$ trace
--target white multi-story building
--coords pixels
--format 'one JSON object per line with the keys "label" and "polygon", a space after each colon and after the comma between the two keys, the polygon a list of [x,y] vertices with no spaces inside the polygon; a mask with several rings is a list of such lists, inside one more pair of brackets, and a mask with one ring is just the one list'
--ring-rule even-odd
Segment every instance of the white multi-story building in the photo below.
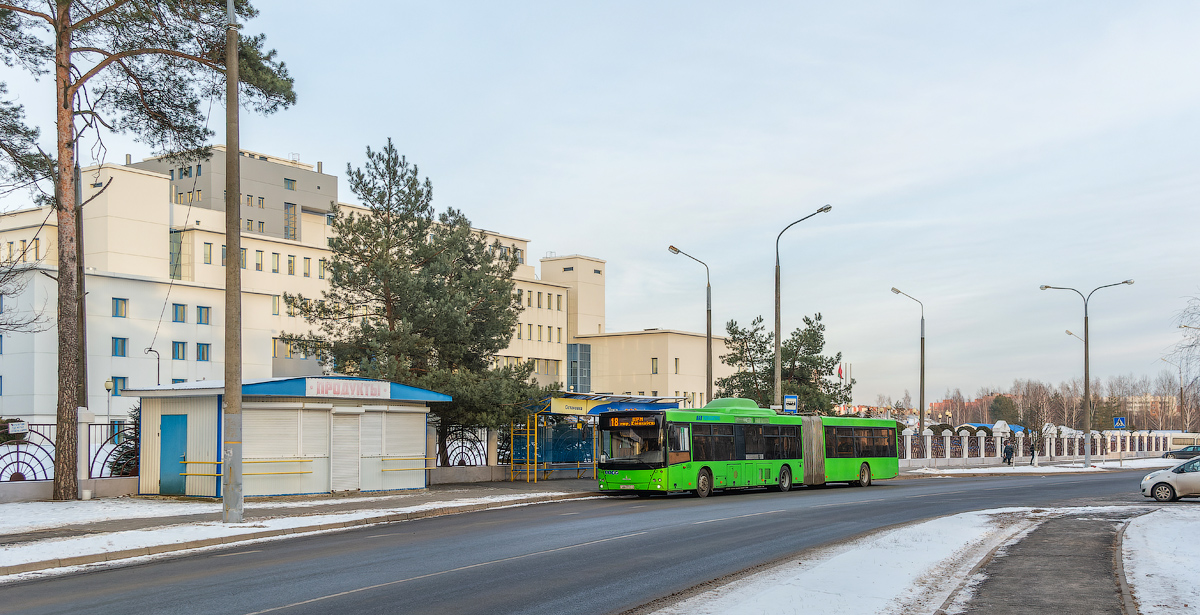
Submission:
{"label": "white multi-story building", "polygon": [[[121,393],[127,387],[224,378],[224,283],[226,258],[238,258],[243,269],[242,348],[243,379],[319,375],[321,366],[277,341],[282,333],[306,333],[311,327],[283,304],[284,292],[317,298],[325,288],[332,205],[336,202],[337,178],[300,162],[243,151],[243,190],[240,200],[243,219],[241,255],[226,254],[224,202],[217,191],[223,184],[224,148],[216,145],[213,158],[184,165],[151,158],[136,164],[95,166],[83,170],[83,225],[86,298],[87,382],[89,409],[99,417],[125,418],[134,401]],[[704,335],[658,330],[620,334],[604,332],[604,260],[583,256],[550,256],[541,260],[541,277],[528,261],[528,240],[490,231],[479,231],[520,260],[513,278],[524,308],[510,345],[497,356],[498,363],[534,360],[538,384],[562,383],[564,390],[630,392],[683,397],[688,405],[704,405]],[[55,421],[57,393],[57,333],[52,321],[57,303],[57,229],[52,210],[43,206],[0,215],[0,261],[20,270],[27,287],[19,296],[0,297],[0,309],[42,313],[50,320],[48,329],[34,333],[6,332],[0,340],[0,415],[49,424]],[[714,355],[724,354],[723,338],[715,338]],[[717,362],[715,378],[731,372]],[[114,388],[110,397],[104,385],[111,378]]]}

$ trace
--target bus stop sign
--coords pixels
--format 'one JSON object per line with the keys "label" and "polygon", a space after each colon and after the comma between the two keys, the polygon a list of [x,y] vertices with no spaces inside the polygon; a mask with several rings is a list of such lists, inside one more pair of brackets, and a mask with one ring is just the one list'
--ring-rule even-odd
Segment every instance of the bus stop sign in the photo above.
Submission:
{"label": "bus stop sign", "polygon": [[1126,417],[1114,417],[1113,420],[1114,425],[1114,429],[1126,429]]}
{"label": "bus stop sign", "polygon": [[796,413],[798,410],[798,395],[785,395],[783,398],[783,409],[784,413]]}

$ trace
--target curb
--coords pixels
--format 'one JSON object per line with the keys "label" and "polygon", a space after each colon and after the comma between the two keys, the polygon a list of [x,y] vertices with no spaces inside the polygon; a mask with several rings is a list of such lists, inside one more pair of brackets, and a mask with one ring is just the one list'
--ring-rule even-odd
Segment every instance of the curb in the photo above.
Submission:
{"label": "curb", "polygon": [[600,492],[584,492],[579,493],[545,496],[536,496],[524,499],[434,508],[420,511],[387,514],[344,522],[327,523],[301,527],[279,529],[198,540],[47,560],[0,567],[0,576],[32,572],[57,568],[116,561],[132,558],[207,547],[232,544],[287,535],[296,535],[383,523],[390,523],[478,511],[509,506],[516,504],[529,504],[581,499],[596,497]]}

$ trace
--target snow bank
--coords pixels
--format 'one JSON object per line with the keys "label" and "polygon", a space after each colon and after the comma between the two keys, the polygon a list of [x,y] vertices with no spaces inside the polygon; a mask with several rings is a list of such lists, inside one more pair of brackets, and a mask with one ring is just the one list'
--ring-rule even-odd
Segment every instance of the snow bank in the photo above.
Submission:
{"label": "snow bank", "polygon": [[1037,521],[1029,518],[1027,507],[957,514],[873,535],[835,547],[810,553],[801,562],[790,562],[687,599],[656,612],[660,615],[725,614],[729,615],[804,614],[808,615],[931,612],[941,606],[970,570],[992,549],[1035,526]]}
{"label": "snow bank", "polygon": [[[85,501],[27,502],[0,504],[0,534],[22,533],[79,524],[86,524],[119,519],[137,519],[221,513],[220,501],[183,501],[130,498],[108,498]],[[393,510],[396,505],[419,495],[428,497],[426,493],[386,496],[348,498],[296,499],[245,502],[245,510],[266,510],[282,508],[309,508],[318,509],[326,506],[368,502],[376,505],[373,509]],[[502,494],[477,498],[441,501],[402,509],[406,511],[446,506],[456,502],[480,503],[506,501],[525,498],[535,495],[563,495],[562,491],[561,492]]]}
{"label": "snow bank", "polygon": [[1123,553],[1125,573],[1142,615],[1160,615],[1184,613],[1200,613],[1200,585],[1195,578],[1200,568],[1200,542],[1197,538],[1197,529],[1200,525],[1200,507],[1191,502],[1180,502],[1134,519],[1126,529],[1123,542]]}

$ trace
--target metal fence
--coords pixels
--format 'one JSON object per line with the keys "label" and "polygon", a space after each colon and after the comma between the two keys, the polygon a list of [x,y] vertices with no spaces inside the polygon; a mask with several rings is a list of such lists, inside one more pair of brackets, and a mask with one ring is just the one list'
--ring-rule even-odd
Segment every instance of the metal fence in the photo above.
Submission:
{"label": "metal fence", "polygon": [[[27,432],[18,434],[8,434],[8,424],[0,423],[0,482],[35,481],[48,481],[54,479],[54,464],[56,448],[57,424],[27,424]],[[88,462],[87,475],[89,479],[139,476],[140,436],[137,424],[115,422],[111,424],[87,424],[81,444],[86,449]]]}

